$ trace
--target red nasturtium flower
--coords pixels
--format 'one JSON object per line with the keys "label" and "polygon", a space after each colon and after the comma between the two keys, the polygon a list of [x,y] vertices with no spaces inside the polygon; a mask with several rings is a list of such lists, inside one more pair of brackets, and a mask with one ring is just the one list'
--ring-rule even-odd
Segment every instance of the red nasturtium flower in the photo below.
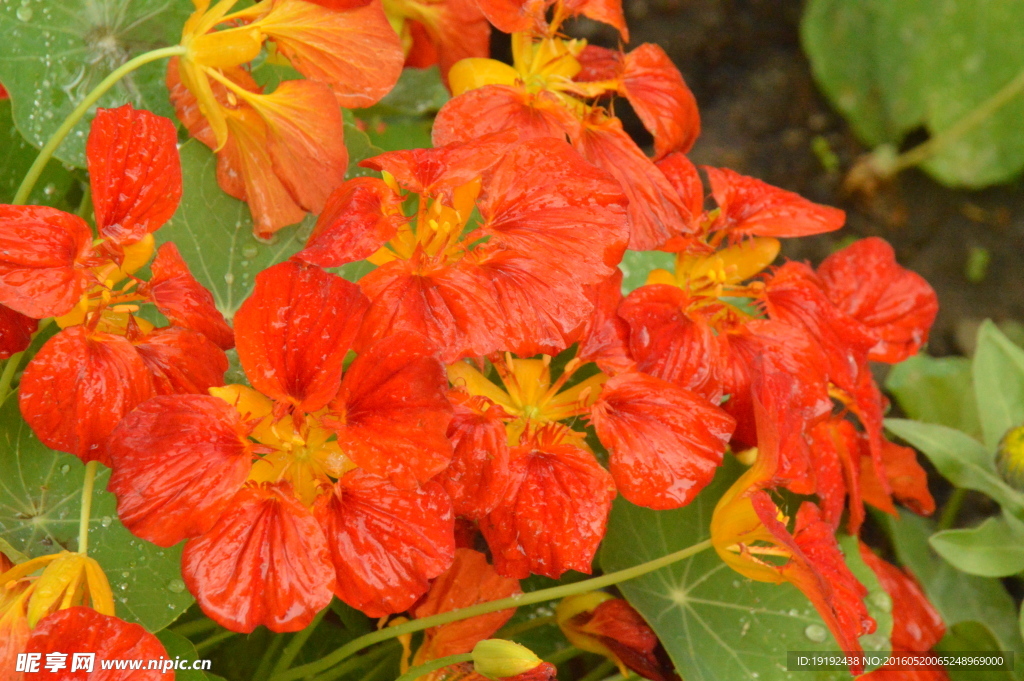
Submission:
{"label": "red nasturtium flower", "polygon": [[[567,144],[548,139],[515,143],[515,134],[495,134],[469,144],[391,152],[363,162],[365,166],[384,171],[386,179],[360,178],[348,181],[332,195],[300,259],[329,268],[365,258],[379,267],[358,281],[370,301],[362,343],[373,342],[397,330],[414,330],[436,343],[445,362],[507,349],[521,354],[556,353],[570,345],[594,307],[585,288],[610,276],[624,249],[624,197],[616,184],[604,173],[590,166]],[[416,215],[406,218],[400,209],[404,198],[398,187],[420,196]]]}
{"label": "red nasturtium flower", "polygon": [[[340,107],[368,107],[389,92],[401,73],[403,50],[379,3],[307,2],[303,0],[265,0],[231,13],[234,2],[217,2],[211,9],[209,0],[195,0],[196,10],[184,26],[182,41],[187,53],[169,63],[167,81],[178,115],[191,134],[218,153],[218,182],[225,192],[250,204],[256,234],[266,236],[283,227],[300,221],[307,212],[320,213],[331,191],[343,182],[348,163]],[[273,58],[289,64],[305,76],[305,80],[285,80],[272,92],[266,94],[244,67],[261,53],[266,41]]]}
{"label": "red nasturtium flower", "polygon": [[[578,13],[612,25],[628,38],[618,2],[508,2],[504,0],[489,0],[480,6],[497,28],[512,32],[513,66],[488,59],[467,59],[451,68],[450,81],[455,97],[440,110],[432,131],[435,145],[467,141],[484,134],[513,128],[524,138],[542,137],[567,138],[586,160],[611,174],[629,198],[630,249],[653,249],[686,230],[692,219],[691,208],[681,201],[665,175],[623,130],[621,122],[594,100],[609,95],[626,96],[655,138],[656,159],[672,151],[687,152],[699,133],[699,116],[694,97],[662,48],[647,43],[627,54],[586,46],[585,41],[563,39],[558,32],[561,22]],[[551,22],[546,21],[548,5],[553,5]]]}
{"label": "red nasturtium flower", "polygon": [[[153,277],[147,283],[132,275],[153,255],[153,233],[175,212],[182,189],[174,125],[167,119],[128,106],[99,112],[94,119],[86,150],[99,239],[81,218],[52,208],[36,206],[0,206],[0,303],[14,312],[35,319],[54,317],[63,330],[49,340],[28,364],[18,392],[23,416],[45,445],[106,464],[105,442],[118,420],[140,402],[155,395],[202,391],[221,383],[228,363],[222,349],[233,346],[232,332],[214,306],[212,296],[195,281],[173,244],[162,245],[152,265]],[[153,303],[173,324],[158,328],[133,314],[145,303]]]}
{"label": "red nasturtium flower", "polygon": [[474,0],[383,0],[383,9],[402,41],[406,56],[405,66],[422,68],[438,64],[443,80],[447,83],[447,74],[453,65],[464,58],[481,58],[489,56],[490,25]]}
{"label": "red nasturtium flower", "polygon": [[116,429],[111,451],[114,470],[109,487],[117,496],[119,517],[134,534],[165,547],[187,538],[182,561],[183,579],[207,614],[228,628],[248,632],[261,623],[278,632],[304,628],[334,595],[366,613],[377,617],[407,609],[429,587],[429,580],[449,568],[454,552],[454,521],[448,494],[430,478],[447,466],[452,453],[445,434],[451,414],[443,366],[427,340],[410,332],[396,333],[366,346],[343,372],[343,364],[370,304],[355,285],[306,263],[288,261],[258,274],[255,289],[234,316],[239,358],[253,388],[237,385],[211,389],[209,396],[156,397],[138,406]]}
{"label": "red nasturtium flower", "polygon": [[[94,678],[115,681],[139,680],[157,681],[163,677],[160,671],[101,671],[97,660],[92,674],[71,671],[71,660],[66,660],[66,667],[56,673],[45,668],[46,654],[61,651],[94,653],[98,660],[116,658],[156,659],[168,657],[158,639],[137,624],[130,624],[115,617],[113,595],[105,575],[96,561],[78,553],[62,552],[35,558],[14,566],[0,553],[0,666],[5,680],[16,681],[47,678],[64,680]],[[40,653],[38,670],[24,674],[15,671],[17,656],[23,653]]]}

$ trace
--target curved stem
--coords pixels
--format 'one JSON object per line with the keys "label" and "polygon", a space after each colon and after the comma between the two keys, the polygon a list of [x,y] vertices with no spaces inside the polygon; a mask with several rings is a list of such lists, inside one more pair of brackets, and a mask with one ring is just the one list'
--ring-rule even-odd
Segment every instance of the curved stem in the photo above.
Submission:
{"label": "curved stem", "polygon": [[355,639],[321,659],[289,670],[281,674],[271,677],[271,681],[290,681],[315,674],[337,664],[356,652],[373,644],[406,634],[464,619],[501,610],[559,599],[564,597],[598,589],[629,580],[657,570],[690,557],[712,547],[711,539],[707,539],[692,546],[642,564],[586,580],[483,603],[407,622],[363,635]]}
{"label": "curved stem", "polygon": [[319,613],[316,616],[308,626],[298,632],[296,632],[283,651],[281,656],[272,668],[271,676],[287,669],[301,650],[323,618],[327,611],[327,607]]}
{"label": "curved stem", "polygon": [[146,64],[164,58],[185,54],[185,47],[176,45],[147,52],[130,60],[115,70],[95,87],[77,106],[43,146],[22,182],[13,200],[14,205],[24,204],[48,162],[57,148],[73,128],[85,114],[104,94],[127,74]]}
{"label": "curved stem", "polygon": [[12,391],[10,387],[24,353],[24,351],[12,354],[8,359],[5,364],[3,372],[0,376],[0,404],[2,404]]}
{"label": "curved stem", "polygon": [[78,549],[78,553],[86,555],[88,551],[88,533],[95,480],[98,465],[98,461],[91,461],[86,464],[84,478],[82,488],[82,495],[79,528]]}
{"label": "curved stem", "polygon": [[543,626],[554,625],[557,623],[555,615],[539,617],[512,625],[507,626],[500,630],[495,637],[500,638],[511,639],[521,634]]}
{"label": "curved stem", "polygon": [[448,656],[436,659],[411,668],[405,673],[398,677],[397,681],[414,681],[422,676],[450,665],[471,661],[473,657],[471,653],[466,653]]}

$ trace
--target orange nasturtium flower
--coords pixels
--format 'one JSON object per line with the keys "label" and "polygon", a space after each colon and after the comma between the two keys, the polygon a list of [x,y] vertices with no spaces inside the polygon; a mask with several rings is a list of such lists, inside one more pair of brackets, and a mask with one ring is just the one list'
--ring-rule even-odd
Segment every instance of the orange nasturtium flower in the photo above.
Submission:
{"label": "orange nasturtium flower", "polygon": [[431,477],[447,466],[452,451],[444,434],[451,416],[444,369],[428,340],[411,333],[397,333],[366,346],[345,370],[342,366],[370,304],[355,285],[309,264],[289,260],[257,274],[255,290],[234,316],[239,359],[253,388],[236,385],[210,389],[210,394],[152,398],[121,421],[112,440],[113,474],[108,488],[118,496],[118,515],[134,534],[165,547],[187,538],[182,560],[183,578],[207,615],[232,630],[250,632],[261,623],[276,631],[294,631],[305,627],[334,594],[374,618],[407,609],[451,563],[454,551],[454,520],[448,495]]}
{"label": "orange nasturtium flower", "polygon": [[447,74],[453,65],[464,58],[481,58],[489,56],[490,25],[474,0],[383,0],[384,11],[402,40],[406,55],[406,66],[422,68],[437,64],[443,79],[447,82]]}
{"label": "orange nasturtium flower", "polygon": [[[625,246],[624,195],[611,177],[586,163],[568,144],[549,139],[517,143],[514,133],[499,133],[462,145],[389,152],[363,162],[365,166],[384,171],[386,179],[360,178],[350,180],[333,194],[299,259],[329,268],[365,258],[380,266],[357,282],[370,301],[363,342],[371,342],[398,330],[414,330],[436,343],[445,362],[507,349],[526,356],[542,352],[554,354],[569,346],[594,307],[585,289],[612,274]],[[420,195],[416,214],[406,217],[401,209],[406,193]]]}
{"label": "orange nasturtium flower", "polygon": [[[83,554],[66,552],[43,556],[13,565],[0,553],[0,669],[4,670],[4,678],[16,681],[47,678],[70,679],[84,678],[84,672],[71,673],[72,659],[67,659],[65,668],[55,673],[45,668],[47,654],[59,651],[95,653],[94,673],[99,671],[98,660],[116,658],[158,659],[167,657],[166,651],[156,638],[137,624],[130,624],[114,617],[114,599],[107,578],[96,561]],[[107,672],[104,677],[113,681],[159,681],[163,678],[160,670]],[[23,675],[15,671],[17,656],[22,653],[37,654],[38,668]]]}
{"label": "orange nasturtium flower", "polygon": [[[348,163],[340,107],[368,107],[392,89],[400,74],[404,53],[378,2],[333,8],[301,0],[264,0],[232,13],[236,0],[222,0],[211,7],[210,0],[193,0],[197,8],[184,26],[182,44],[188,52],[169,63],[167,81],[178,115],[191,134],[218,153],[218,182],[224,191],[249,203],[256,235],[266,236],[283,227],[300,221],[307,212],[320,213],[329,194],[343,182]],[[273,92],[265,93],[244,66],[260,55],[267,41],[268,58],[295,67],[306,79],[283,81]]]}
{"label": "orange nasturtium flower", "polygon": [[[182,189],[175,126],[167,119],[128,106],[100,110],[93,121],[86,152],[99,238],[95,238],[88,224],[78,216],[42,206],[0,206],[0,304],[36,320],[54,316],[62,330],[46,342],[27,367],[18,392],[23,415],[43,443],[52,448],[106,463],[106,439],[122,416],[153,395],[204,391],[221,383],[228,365],[223,350],[233,346],[233,333],[215,307],[212,296],[192,276],[173,243],[164,245],[157,252],[148,283],[133,274],[147,263],[155,248],[152,234],[175,212]],[[172,324],[158,328],[134,314],[143,303],[153,303]]]}

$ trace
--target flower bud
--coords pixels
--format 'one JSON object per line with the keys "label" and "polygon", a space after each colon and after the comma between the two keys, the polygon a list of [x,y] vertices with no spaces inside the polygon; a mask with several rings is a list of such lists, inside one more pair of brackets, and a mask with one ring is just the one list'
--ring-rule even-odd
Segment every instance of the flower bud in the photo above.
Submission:
{"label": "flower bud", "polygon": [[526,647],[512,641],[497,639],[486,639],[476,644],[472,651],[473,660],[475,671],[489,679],[501,679],[525,674],[544,664],[542,660]]}
{"label": "flower bud", "polygon": [[1019,491],[1024,491],[1024,424],[1006,432],[999,444],[997,454],[997,467],[1004,481]]}

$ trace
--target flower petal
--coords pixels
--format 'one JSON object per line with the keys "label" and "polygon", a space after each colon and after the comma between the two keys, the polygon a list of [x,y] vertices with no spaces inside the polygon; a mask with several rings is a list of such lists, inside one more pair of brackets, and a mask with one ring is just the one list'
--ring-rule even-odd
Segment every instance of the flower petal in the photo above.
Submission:
{"label": "flower petal", "polygon": [[608,117],[599,120],[592,118],[584,123],[573,143],[587,161],[611,174],[620,185],[628,200],[628,213],[630,225],[629,246],[630,250],[652,250],[661,246],[671,238],[684,233],[691,228],[693,218],[664,174],[639,148],[625,132],[617,118]]}
{"label": "flower petal", "polygon": [[259,486],[250,484],[241,489],[230,501],[227,508],[208,532],[186,543],[182,557],[182,577],[206,615],[228,629],[248,634],[261,624],[276,632],[298,631],[306,627],[318,612],[330,603],[334,582],[334,571],[323,532],[311,513],[295,499],[286,486]]}
{"label": "flower petal", "polygon": [[322,498],[314,511],[324,530],[337,576],[335,593],[342,600],[372,617],[381,617],[406,610],[429,588],[429,580],[444,572],[452,563],[455,551],[453,518],[450,501],[440,485],[430,482],[417,489],[400,490],[383,478],[356,469],[335,483],[334,493]]}
{"label": "flower petal", "polygon": [[795,193],[775,187],[754,178],[741,175],[731,170],[703,166],[709,178],[713,196],[722,211],[713,229],[728,230],[730,235],[742,236],[798,237],[829,232],[841,228],[845,221],[845,213],[841,210],[811,202]]}
{"label": "flower petal", "polygon": [[337,399],[331,403],[331,411],[341,422],[334,428],[341,451],[369,473],[388,478],[398,487],[408,489],[426,481],[447,467],[452,457],[451,445],[446,435],[453,410],[446,397],[447,376],[432,344],[421,335],[400,331],[372,345],[355,359],[345,373]]}
{"label": "flower petal", "polygon": [[919,275],[898,265],[892,247],[882,239],[872,237],[862,239],[831,255],[823,261],[817,272],[829,297],[842,310],[865,326],[877,342],[870,350],[868,360],[889,363],[900,362],[916,353],[927,342],[928,332],[938,311],[938,300],[932,287]]}
{"label": "flower petal", "polygon": [[152,274],[148,286],[148,292],[160,312],[175,324],[197,331],[224,350],[234,347],[234,333],[216,306],[213,295],[194,278],[174,242],[168,242],[160,246],[151,266]]}
{"label": "flower petal", "polygon": [[113,470],[108,489],[118,497],[118,518],[136,535],[161,546],[171,546],[186,538],[196,537],[210,530],[243,484],[250,470],[253,456],[246,436],[247,430],[236,409],[219,398],[201,395],[157,396],[144,402],[122,420],[111,439],[110,458]]}
{"label": "flower petal", "polygon": [[485,85],[454,97],[441,108],[436,117],[432,130],[432,138],[435,146],[468,142],[483,135],[510,129],[518,133],[520,140],[551,137],[563,140],[575,133],[579,126],[578,120],[554,94],[545,90],[534,93],[527,92],[526,88],[506,85]]}
{"label": "flower petal", "polygon": [[698,231],[699,223],[703,213],[705,198],[704,186],[696,166],[681,152],[672,152],[660,159],[656,164],[675,189],[685,209],[682,214],[685,219],[688,215],[690,222],[682,232],[686,234]]}
{"label": "flower petal", "polygon": [[[406,66],[426,67],[434,63],[439,65],[442,78],[447,85],[447,73],[453,65],[464,58],[489,56],[491,26],[473,0],[444,0],[437,2],[405,0],[405,14],[423,28],[430,41],[434,59],[421,60],[414,65],[407,56]],[[421,41],[415,39],[417,32],[413,31],[414,45],[410,58]]]}
{"label": "flower petal", "polygon": [[733,418],[697,394],[657,378],[638,373],[628,373],[609,378],[591,412],[591,419],[600,440],[609,450],[611,472],[620,493],[632,503],[656,509],[678,508],[691,502],[696,494],[713,479],[735,426]]}
{"label": "flower petal", "polygon": [[280,0],[273,4],[271,11],[258,22],[259,30],[275,42],[281,53],[307,78],[329,84],[337,97],[338,104],[346,108],[366,107],[375,103],[391,90],[401,73],[404,55],[400,41],[378,2],[342,11],[330,10],[302,0]]}
{"label": "flower petal", "polygon": [[688,152],[700,134],[700,119],[696,100],[679,71],[662,48],[654,43],[644,43],[623,56],[621,67],[621,73],[618,88],[621,95],[627,98],[646,128],[654,136],[655,158],[659,159],[672,152]]}
{"label": "flower petal", "polygon": [[108,466],[107,438],[121,419],[141,402],[156,394],[149,369],[132,344],[123,337],[98,332],[90,333],[85,327],[76,326],[65,329],[46,342],[27,367],[19,389],[19,398],[22,414],[42,443],[51,448],[74,454],[85,462],[97,460]]}
{"label": "flower petal", "polygon": [[812,472],[815,483],[815,492],[818,497],[824,521],[829,523],[834,529],[838,529],[847,498],[849,496],[849,532],[856,536],[864,519],[864,512],[860,481],[862,460],[861,448],[861,437],[850,421],[833,417],[822,421],[812,427],[807,434],[813,458]]}
{"label": "flower petal", "polygon": [[404,220],[401,210],[401,199],[384,181],[377,178],[362,177],[349,180],[332,193],[318,219],[306,247],[296,257],[306,262],[323,267],[335,267],[366,258],[375,252],[396,234],[397,229]]}
{"label": "flower petal", "polygon": [[864,500],[882,510],[895,514],[889,492],[891,488],[891,495],[919,515],[931,515],[935,510],[935,502],[928,488],[927,473],[918,462],[916,452],[911,448],[897,445],[883,438],[882,443],[882,462],[887,484],[883,485],[879,480],[875,467],[869,458],[860,459],[860,472]]}
{"label": "flower petal", "polygon": [[170,120],[147,111],[134,109],[130,103],[115,109],[99,109],[92,123],[86,146],[86,154],[98,231],[103,236],[121,244],[131,244],[160,228],[176,211],[182,192],[181,166],[177,148],[177,129]]}
{"label": "flower petal", "polygon": [[613,275],[601,282],[587,287],[588,297],[594,305],[594,311],[587,320],[580,337],[578,357],[584,361],[594,361],[606,373],[612,374],[635,369],[635,364],[629,350],[630,325],[618,313],[622,298],[621,289],[623,274],[617,267]]}
{"label": "flower petal", "polygon": [[205,336],[195,331],[179,327],[165,327],[157,329],[134,342],[135,348],[151,372],[156,393],[162,395],[185,394],[196,394],[205,395],[210,387],[224,386],[224,375],[230,365],[225,353]]}
{"label": "flower petal", "polygon": [[513,484],[504,502],[481,522],[481,529],[492,551],[496,569],[503,575],[520,579],[527,577],[531,572],[556,579],[569,569],[590,574],[592,560],[603,537],[615,490],[611,475],[596,462],[592,454],[572,445],[555,443],[542,449],[527,445],[514,450],[511,465]]}
{"label": "flower petal", "polygon": [[38,320],[24,315],[0,304],[0,359],[7,359],[13,354],[23,351],[28,347],[38,327]]}
{"label": "flower petal", "polygon": [[313,412],[325,406],[337,393],[341,378],[343,361],[358,331],[368,303],[356,285],[320,269],[294,260],[272,266],[257,275],[254,292],[241,306],[235,316],[236,341],[240,360],[253,387],[274,400],[292,402],[305,412]]}
{"label": "flower petal", "polygon": [[864,561],[874,572],[886,593],[891,597],[894,620],[891,641],[894,650],[918,652],[931,650],[944,636],[946,628],[941,616],[928,599],[916,578],[907,569],[901,569],[877,556],[866,544],[860,542],[860,554]]}
{"label": "flower petal", "polygon": [[504,423],[504,411],[485,397],[470,397],[458,392],[451,396],[455,411],[447,433],[454,450],[450,466],[435,478],[451,497],[456,515],[477,520],[493,510],[504,498],[509,482],[509,451]]}
{"label": "flower petal", "polygon": [[91,253],[92,231],[81,218],[49,207],[0,205],[0,304],[28,316],[39,319],[66,314],[74,307],[90,282],[90,273],[82,264]]}
{"label": "flower petal", "polygon": [[25,652],[39,654],[44,660],[48,654],[58,651],[95,654],[94,672],[88,673],[81,671],[70,673],[70,666],[57,672],[50,672],[44,666],[37,672],[24,674],[25,681],[78,681],[87,678],[93,681],[164,681],[165,675],[161,670],[131,670],[103,669],[99,661],[114,660],[148,660],[167,659],[168,655],[160,641],[140,625],[102,614],[88,607],[75,606],[52,613],[39,621],[27,643]]}

